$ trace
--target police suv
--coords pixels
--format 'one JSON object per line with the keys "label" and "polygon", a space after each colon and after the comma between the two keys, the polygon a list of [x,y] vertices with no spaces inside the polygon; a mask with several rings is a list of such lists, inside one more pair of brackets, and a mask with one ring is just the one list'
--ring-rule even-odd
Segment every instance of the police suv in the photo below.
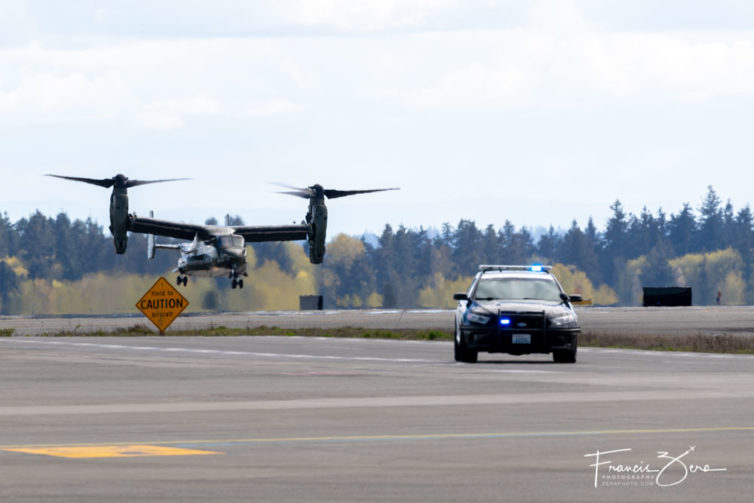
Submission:
{"label": "police suv", "polygon": [[479,351],[506,353],[517,355],[535,353],[552,353],[554,362],[571,363],[576,362],[577,340],[580,328],[576,314],[571,303],[581,301],[581,295],[567,295],[551,271],[551,266],[481,265],[467,292],[453,294],[458,303],[455,318],[455,361],[476,363]]}

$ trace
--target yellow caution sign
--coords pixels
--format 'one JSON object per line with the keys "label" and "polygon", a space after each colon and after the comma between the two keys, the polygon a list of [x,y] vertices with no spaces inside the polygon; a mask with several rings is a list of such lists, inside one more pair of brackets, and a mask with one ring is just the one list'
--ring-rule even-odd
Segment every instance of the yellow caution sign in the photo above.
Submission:
{"label": "yellow caution sign", "polygon": [[157,281],[144,295],[137,303],[136,306],[159,330],[162,335],[166,328],[188,307],[189,303],[187,299],[180,294],[177,289],[170,284],[164,277],[160,277]]}

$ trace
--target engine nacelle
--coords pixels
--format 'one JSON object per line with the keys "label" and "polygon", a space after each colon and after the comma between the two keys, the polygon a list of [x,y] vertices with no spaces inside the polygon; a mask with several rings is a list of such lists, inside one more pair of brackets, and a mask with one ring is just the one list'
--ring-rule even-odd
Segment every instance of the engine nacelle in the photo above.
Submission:
{"label": "engine nacelle", "polygon": [[128,236],[128,198],[126,189],[114,188],[111,198],[110,205],[110,230],[113,237],[114,246],[117,254],[121,254],[126,253]]}
{"label": "engine nacelle", "polygon": [[105,188],[113,188],[110,201],[110,224],[109,229],[113,237],[114,246],[117,254],[122,254],[126,252],[130,219],[128,212],[128,203],[127,188],[148,184],[179,180],[183,179],[141,180],[132,180],[122,174],[118,174],[111,178],[100,179],[68,176],[49,174],[48,176],[74,181],[81,182]]}
{"label": "engine nacelle", "polygon": [[310,208],[307,220],[310,226],[310,230],[308,238],[309,248],[309,259],[312,264],[320,264],[323,262],[326,250],[325,243],[326,239],[327,221],[328,217],[327,210],[323,200],[319,203],[314,201],[310,204]]}

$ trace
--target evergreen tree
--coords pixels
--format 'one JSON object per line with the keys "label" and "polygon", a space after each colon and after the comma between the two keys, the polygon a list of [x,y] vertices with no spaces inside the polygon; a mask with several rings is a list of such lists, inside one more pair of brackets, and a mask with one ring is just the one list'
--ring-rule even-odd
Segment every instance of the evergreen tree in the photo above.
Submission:
{"label": "evergreen tree", "polygon": [[441,246],[453,247],[453,237],[454,231],[452,225],[446,222],[442,224],[441,231],[440,235],[435,238],[435,242]]}
{"label": "evergreen tree", "polygon": [[19,246],[22,250],[21,257],[28,269],[30,278],[53,278],[52,274],[55,267],[54,253],[55,249],[54,229],[50,220],[38,210],[27,219],[22,219],[17,224],[19,235]]}
{"label": "evergreen tree", "polygon": [[697,249],[703,251],[712,251],[724,248],[724,242],[722,238],[723,224],[723,213],[720,207],[721,201],[711,185],[710,185],[706,196],[699,210],[700,214],[700,218],[699,231],[697,235]]}
{"label": "evergreen tree", "polygon": [[0,257],[12,256],[16,254],[17,247],[16,242],[17,235],[9,218],[6,212],[0,218]]}
{"label": "evergreen tree", "polygon": [[83,275],[83,265],[81,261],[81,255],[76,245],[75,238],[73,234],[73,227],[68,216],[64,213],[59,213],[54,223],[55,257],[60,264],[62,269],[62,278],[69,280],[73,280],[80,279]]}
{"label": "evergreen tree", "polygon": [[717,249],[723,249],[734,245],[735,238],[737,230],[736,227],[736,220],[734,210],[731,201],[728,199],[722,213],[721,246]]}
{"label": "evergreen tree", "polygon": [[752,272],[752,266],[754,266],[754,217],[748,204],[736,214],[734,225],[734,233],[732,242],[732,246],[739,252],[744,264],[742,275],[743,279],[747,286],[746,299],[747,303],[754,303],[754,286],[752,282],[753,277]]}
{"label": "evergreen tree", "polygon": [[514,263],[522,264],[527,263],[536,251],[536,247],[534,243],[532,234],[526,227],[522,227],[519,231],[514,234],[513,244],[512,248],[514,257],[518,260]]}
{"label": "evergreen tree", "polygon": [[[667,244],[668,235],[669,231],[668,226],[667,217],[662,208],[658,208],[658,216],[654,220],[653,234],[651,237],[651,242],[653,247],[662,241]],[[668,247],[667,252],[672,254],[672,248]]]}
{"label": "evergreen tree", "polygon": [[658,287],[675,286],[676,284],[673,272],[668,262],[668,251],[665,244],[661,242],[650,250],[647,256],[647,261],[640,274],[640,280],[643,286],[654,287]]}
{"label": "evergreen tree", "polygon": [[694,244],[697,226],[693,213],[689,203],[684,203],[682,208],[678,215],[671,215],[670,220],[668,224],[670,241],[672,245],[672,251],[675,256],[682,256],[697,250],[694,248]]}
{"label": "evergreen tree", "polygon": [[5,314],[9,314],[8,307],[8,300],[11,293],[18,290],[19,283],[17,276],[10,266],[5,261],[0,261],[0,298],[2,301],[2,306],[0,306],[0,313]]}
{"label": "evergreen tree", "polygon": [[508,264],[526,264],[535,250],[531,235],[526,229],[522,229],[520,232],[516,232],[515,228],[509,220],[506,220],[504,225],[498,235],[502,245],[502,262]]}
{"label": "evergreen tree", "polygon": [[577,266],[578,267],[581,260],[581,251],[583,247],[585,236],[578,226],[576,220],[573,220],[570,228],[563,238],[559,254],[559,258],[564,264]]}
{"label": "evergreen tree", "polygon": [[612,217],[608,220],[604,237],[605,244],[600,261],[601,268],[604,276],[610,285],[617,285],[618,275],[618,271],[622,270],[626,261],[627,253],[627,234],[628,224],[625,212],[620,201],[616,200],[610,207],[613,212]]}
{"label": "evergreen tree", "polygon": [[500,263],[502,252],[502,245],[498,234],[493,225],[489,224],[485,230],[482,240],[482,263],[491,264],[495,264]]}
{"label": "evergreen tree", "polygon": [[559,255],[559,260],[568,265],[573,265],[585,272],[590,279],[596,283],[601,282],[601,273],[599,267],[599,261],[593,240],[579,228],[577,222],[574,220],[569,230],[563,238],[561,245],[561,251]]}
{"label": "evergreen tree", "polygon": [[602,269],[600,265],[600,255],[602,251],[601,238],[590,216],[584,233],[586,240],[586,249],[583,253],[583,270],[593,282],[596,285],[604,283],[604,279]]}
{"label": "evergreen tree", "polygon": [[431,250],[431,254],[432,274],[436,273],[440,273],[446,278],[455,280],[459,274],[452,260],[452,227],[446,223],[443,227],[442,233],[426,244]]}
{"label": "evergreen tree", "polygon": [[[363,300],[373,292],[382,293],[385,306],[409,307],[417,304],[419,292],[436,281],[437,272],[447,281],[473,275],[481,263],[526,264],[536,252],[543,260],[571,264],[584,271],[594,284],[606,283],[627,297],[635,280],[626,266],[628,260],[644,255],[647,259],[639,278],[644,284],[665,285],[675,283],[667,260],[706,250],[705,259],[718,256],[711,252],[732,246],[741,260],[724,270],[717,266],[718,258],[713,258],[694,281],[695,297],[702,303],[714,302],[717,285],[726,280],[721,274],[740,273],[736,288],[740,299],[743,279],[749,302],[754,302],[754,217],[748,206],[736,212],[730,200],[724,204],[710,185],[699,209],[699,218],[688,203],[668,218],[661,208],[653,215],[645,206],[638,216],[626,214],[619,199],[614,202],[603,232],[598,231],[591,218],[583,231],[575,221],[562,236],[551,225],[535,246],[527,228],[518,229],[507,219],[498,230],[493,224],[480,229],[474,221],[462,219],[456,228],[445,222],[438,234],[424,228],[414,229],[385,227],[375,247],[353,237],[362,251],[352,261],[330,268],[327,262],[315,271],[328,271],[336,276],[333,295],[346,295]],[[71,221],[64,212],[50,219],[38,212],[13,224],[6,214],[0,217],[0,258],[16,256],[32,278],[77,280],[89,272],[161,274],[175,267],[176,254],[168,252],[158,253],[155,261],[145,260],[146,238],[140,234],[130,234],[128,251],[121,256],[113,253],[111,236],[93,221]],[[274,261],[288,274],[294,274],[294,262],[289,256],[287,246],[280,243],[258,243],[253,245],[259,263]],[[6,307],[9,294],[21,281],[5,261],[0,261],[0,299]],[[234,226],[244,223],[238,215],[229,219]],[[683,275],[692,274],[687,265]],[[699,259],[689,256],[688,264]],[[213,219],[207,219],[207,225],[217,222]]]}
{"label": "evergreen tree", "polygon": [[660,232],[658,228],[658,222],[648,209],[644,206],[641,213],[638,217],[631,214],[628,219],[624,252],[624,258],[631,259],[647,254],[652,247],[656,245]]}
{"label": "evergreen tree", "polygon": [[482,234],[477,228],[474,222],[469,220],[461,220],[458,225],[454,234],[454,247],[453,258],[458,270],[461,275],[472,275],[477,271],[478,265],[482,262],[484,258],[481,247],[482,239]]}
{"label": "evergreen tree", "polygon": [[547,233],[541,235],[536,248],[538,254],[543,258],[553,262],[558,255],[558,251],[561,245],[561,238],[555,231],[552,225],[549,228]]}

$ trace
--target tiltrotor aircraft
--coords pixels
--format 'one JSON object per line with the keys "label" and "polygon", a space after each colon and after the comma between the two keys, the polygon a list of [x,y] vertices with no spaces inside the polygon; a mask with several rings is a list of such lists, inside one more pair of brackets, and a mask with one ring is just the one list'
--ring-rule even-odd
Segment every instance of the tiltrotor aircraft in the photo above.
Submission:
{"label": "tiltrotor aircraft", "polygon": [[[288,241],[308,240],[310,263],[322,264],[326,249],[325,243],[328,215],[325,200],[353,195],[398,189],[392,188],[344,191],[327,189],[318,184],[304,188],[286,187],[291,190],[281,192],[310,200],[305,220],[298,225],[266,226],[205,225],[189,224],[141,217],[129,212],[127,189],[133,187],[146,184],[180,180],[186,178],[154,180],[131,180],[120,173],[113,178],[97,179],[56,175],[49,176],[87,183],[113,189],[110,201],[110,229],[117,254],[124,254],[127,248],[128,232],[148,234],[148,258],[154,258],[155,249],[173,249],[179,252],[178,264],[174,272],[178,272],[177,283],[187,285],[189,275],[206,276],[219,276],[227,274],[231,280],[231,288],[243,288],[243,276],[247,276],[245,244],[251,242]],[[190,241],[186,244],[156,244],[154,235]]]}

